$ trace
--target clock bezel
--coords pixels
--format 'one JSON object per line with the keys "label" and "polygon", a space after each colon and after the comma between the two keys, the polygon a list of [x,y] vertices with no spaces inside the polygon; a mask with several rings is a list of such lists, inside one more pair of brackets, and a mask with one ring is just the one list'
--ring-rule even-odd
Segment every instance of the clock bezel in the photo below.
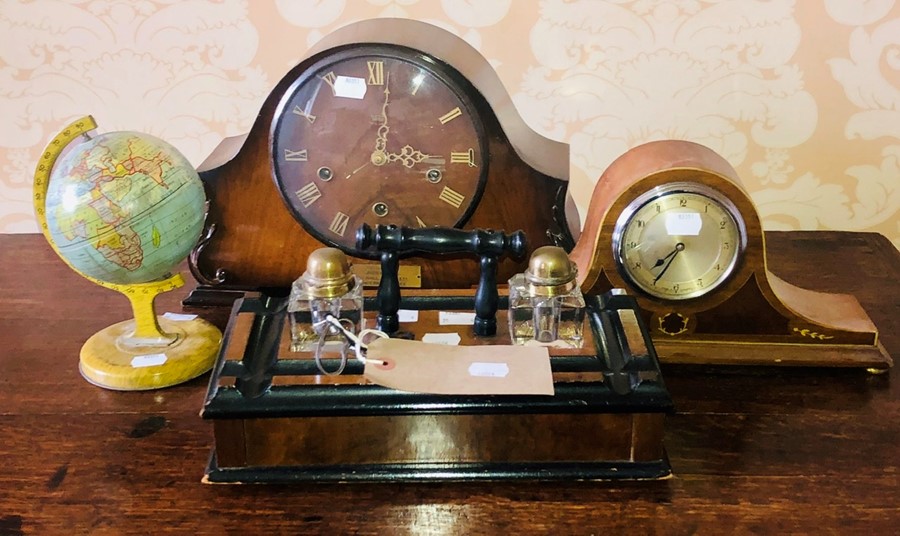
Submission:
{"label": "clock bezel", "polygon": [[[632,199],[620,213],[614,225],[611,244],[613,256],[619,275],[632,287],[651,298],[666,301],[682,302],[704,297],[726,284],[739,270],[748,241],[746,225],[737,207],[728,196],[717,190],[701,183],[678,181],[655,186]],[[732,221],[737,232],[739,240],[732,259],[715,282],[703,288],[681,294],[672,294],[657,292],[642,283],[633,275],[626,262],[623,237],[638,212],[646,206],[664,197],[679,194],[691,194],[703,197],[718,205]]]}
{"label": "clock bezel", "polygon": [[[269,165],[272,178],[279,196],[293,218],[313,237],[324,244],[338,248],[351,256],[369,259],[378,259],[378,252],[361,250],[333,240],[323,228],[311,222],[292,201],[290,194],[283,189],[282,172],[279,168],[276,149],[276,141],[294,97],[307,84],[314,81],[317,74],[328,70],[331,66],[356,58],[387,58],[406,62],[425,70],[442,84],[455,96],[474,127],[478,149],[481,159],[477,184],[465,209],[453,224],[453,228],[461,228],[469,221],[482,199],[490,170],[490,154],[484,119],[475,104],[477,89],[452,66],[417,49],[405,46],[380,43],[362,43],[326,49],[310,59],[311,63],[289,86],[277,103],[269,128],[267,144]],[[391,224],[390,220],[378,223]]]}

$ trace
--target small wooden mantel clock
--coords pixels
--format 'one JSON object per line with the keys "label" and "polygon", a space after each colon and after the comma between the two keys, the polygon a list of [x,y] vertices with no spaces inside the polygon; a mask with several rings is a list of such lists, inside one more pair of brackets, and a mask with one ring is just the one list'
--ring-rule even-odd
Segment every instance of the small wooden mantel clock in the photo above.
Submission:
{"label": "small wooden mantel clock", "polygon": [[[249,134],[224,141],[200,168],[210,202],[207,233],[191,257],[191,269],[202,285],[188,301],[202,304],[209,290],[286,288],[302,273],[309,253],[324,245],[338,247],[366,264],[377,254],[356,249],[355,232],[363,223],[420,227],[432,226],[525,231],[530,249],[553,243],[572,247],[565,211],[569,146],[540,137],[525,125],[492,68],[482,56],[459,38],[424,23],[395,19],[361,21],[332,33],[279,82],[266,100]],[[401,261],[414,267],[422,279],[411,286],[429,288],[472,288],[479,280],[470,258],[440,259],[423,256]],[[504,259],[498,267],[498,280],[504,280],[522,269],[521,260]]]}
{"label": "small wooden mantel clock", "polygon": [[885,369],[893,363],[878,340],[876,328],[854,296],[810,291],[785,282],[769,271],[766,262],[765,238],[757,212],[733,167],[723,158],[706,147],[691,142],[670,140],[647,143],[628,151],[609,166],[595,186],[583,232],[570,256],[580,268],[580,280],[584,293],[601,293],[611,288],[624,288],[635,295],[647,321],[657,350],[664,362],[710,364],[763,364],[849,366]]}

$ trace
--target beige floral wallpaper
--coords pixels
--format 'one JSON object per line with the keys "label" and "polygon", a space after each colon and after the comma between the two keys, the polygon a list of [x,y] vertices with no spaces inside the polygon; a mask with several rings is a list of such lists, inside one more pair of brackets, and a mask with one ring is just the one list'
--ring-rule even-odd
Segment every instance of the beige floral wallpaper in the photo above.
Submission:
{"label": "beige floral wallpaper", "polygon": [[246,132],[269,89],[324,35],[350,22],[381,17],[411,18],[434,24],[465,39],[491,61],[526,122],[538,132],[571,145],[571,190],[584,213],[593,185],[604,168],[626,149],[647,141],[669,137],[697,141],[721,153],[737,168],[768,229],[836,229],[880,232],[900,248],[900,0],[54,0],[0,0],[0,233],[37,232],[31,205],[31,180],[37,157],[47,141],[67,122],[92,113],[103,130],[139,130],[160,136],[178,147],[198,165],[222,138]]}

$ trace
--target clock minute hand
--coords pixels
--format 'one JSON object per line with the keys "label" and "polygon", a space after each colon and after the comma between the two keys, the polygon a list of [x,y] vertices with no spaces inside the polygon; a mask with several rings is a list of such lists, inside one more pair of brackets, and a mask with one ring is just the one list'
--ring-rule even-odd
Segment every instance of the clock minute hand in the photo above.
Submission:
{"label": "clock minute hand", "polygon": [[376,135],[375,148],[371,156],[371,162],[377,166],[384,165],[387,161],[386,151],[387,135],[390,129],[388,123],[387,109],[389,104],[389,97],[390,93],[389,86],[389,81],[390,73],[387,73],[385,82],[384,97],[381,118],[381,124],[378,128]]}
{"label": "clock minute hand", "polygon": [[[660,272],[653,280],[654,285],[658,280],[662,278],[677,256],[678,253],[684,250],[685,247],[683,243],[679,242],[676,246],[674,250],[668,255],[665,257],[670,257],[664,268]],[[660,260],[664,262],[664,258]]]}

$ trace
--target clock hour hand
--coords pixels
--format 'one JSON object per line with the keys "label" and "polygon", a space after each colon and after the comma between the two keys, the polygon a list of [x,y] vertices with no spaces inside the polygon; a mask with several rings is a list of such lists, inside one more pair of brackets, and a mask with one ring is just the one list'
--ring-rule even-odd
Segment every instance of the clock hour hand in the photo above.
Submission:
{"label": "clock hour hand", "polygon": [[665,264],[667,260],[678,252],[678,248],[677,247],[663,257],[657,260],[654,265],[650,268],[651,270],[659,267]]}
{"label": "clock hour hand", "polygon": [[664,258],[658,260],[654,268],[664,263],[666,258],[668,258],[668,261],[658,275],[654,278],[653,283],[655,284],[658,280],[662,278],[677,256],[677,254],[685,249],[684,243],[679,242],[672,251]]}
{"label": "clock hour hand", "polygon": [[387,153],[387,159],[392,162],[399,161],[407,168],[411,168],[416,164],[428,159],[434,159],[434,155],[425,154],[418,150],[407,144],[403,147],[399,153]]}

